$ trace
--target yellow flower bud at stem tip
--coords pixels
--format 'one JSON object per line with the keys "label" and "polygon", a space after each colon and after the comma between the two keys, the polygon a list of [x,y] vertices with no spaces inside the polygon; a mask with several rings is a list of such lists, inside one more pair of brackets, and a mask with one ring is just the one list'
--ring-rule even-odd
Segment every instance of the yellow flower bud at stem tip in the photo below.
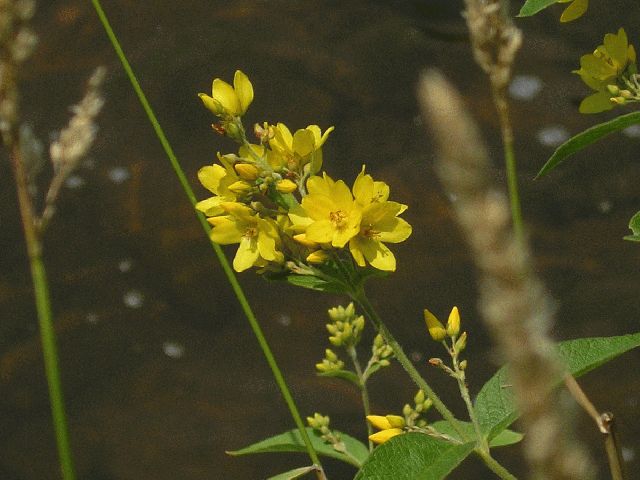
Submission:
{"label": "yellow flower bud at stem tip", "polygon": [[425,308],[424,311],[424,316],[430,336],[435,341],[440,342],[446,338],[447,333],[444,327],[440,321],[429,310]]}
{"label": "yellow flower bud at stem tip", "polygon": [[454,337],[458,335],[460,328],[460,317],[458,309],[455,305],[451,311],[448,319],[447,326],[446,330],[449,337]]}

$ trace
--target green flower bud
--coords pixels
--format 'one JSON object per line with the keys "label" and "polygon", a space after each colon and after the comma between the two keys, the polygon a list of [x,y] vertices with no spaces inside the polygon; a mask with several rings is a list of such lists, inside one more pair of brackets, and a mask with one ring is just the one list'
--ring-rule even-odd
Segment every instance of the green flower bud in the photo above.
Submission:
{"label": "green flower bud", "polygon": [[458,352],[462,352],[466,348],[467,338],[467,333],[463,332],[460,336],[455,343],[455,350]]}
{"label": "green flower bud", "polygon": [[415,404],[422,404],[425,400],[425,394],[423,390],[419,390],[415,396],[414,395],[414,400]]}
{"label": "green flower bud", "polygon": [[403,408],[402,412],[405,417],[409,417],[413,412],[413,411],[412,407],[408,404],[405,404]]}

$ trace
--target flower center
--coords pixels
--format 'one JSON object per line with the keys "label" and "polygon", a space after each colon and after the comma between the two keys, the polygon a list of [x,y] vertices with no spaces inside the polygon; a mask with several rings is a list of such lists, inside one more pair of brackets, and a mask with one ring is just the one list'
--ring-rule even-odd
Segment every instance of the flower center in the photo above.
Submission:
{"label": "flower center", "polygon": [[330,220],[334,225],[336,228],[340,228],[344,226],[346,224],[347,214],[340,210],[334,212],[330,212],[329,216]]}
{"label": "flower center", "polygon": [[252,238],[258,235],[258,229],[254,227],[250,227],[245,230],[244,235],[245,237]]}
{"label": "flower center", "polygon": [[362,229],[361,234],[364,236],[371,239],[379,237],[381,232],[376,230],[374,230],[372,225],[370,225]]}

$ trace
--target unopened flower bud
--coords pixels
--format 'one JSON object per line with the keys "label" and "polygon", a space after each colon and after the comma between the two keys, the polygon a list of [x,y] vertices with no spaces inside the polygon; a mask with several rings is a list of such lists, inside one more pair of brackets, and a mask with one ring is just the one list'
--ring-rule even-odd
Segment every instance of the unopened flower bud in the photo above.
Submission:
{"label": "unopened flower bud", "polygon": [[255,165],[247,163],[238,163],[233,166],[236,172],[242,179],[252,181],[257,178],[259,173],[258,169]]}
{"label": "unopened flower bud", "polygon": [[455,305],[451,311],[448,320],[446,329],[448,337],[454,337],[458,335],[460,328],[460,317],[458,309]]}
{"label": "unopened flower bud", "polygon": [[428,362],[430,365],[438,367],[442,365],[443,363],[443,361],[439,358],[430,358]]}
{"label": "unopened flower bud", "polygon": [[396,415],[387,415],[386,418],[392,428],[404,428],[405,424],[405,420],[403,417]]}
{"label": "unopened flower bud", "polygon": [[384,430],[387,429],[392,428],[391,424],[386,416],[376,415],[369,415],[365,417],[369,423],[376,428],[380,430]]}
{"label": "unopened flower bud", "polygon": [[402,411],[403,415],[406,417],[410,416],[413,411],[412,407],[408,404],[405,404]]}
{"label": "unopened flower bud", "polygon": [[455,347],[454,347],[457,352],[461,352],[466,348],[467,338],[467,333],[463,332],[460,336],[455,343]]}
{"label": "unopened flower bud", "polygon": [[618,86],[613,84],[610,84],[606,86],[607,89],[610,94],[616,96],[619,94],[620,90]]}
{"label": "unopened flower bud", "polygon": [[246,194],[252,191],[252,186],[246,182],[242,180],[240,180],[231,184],[228,188],[230,191],[238,195]]}
{"label": "unopened flower bud", "polygon": [[237,141],[241,142],[243,140],[242,138],[242,134],[240,128],[237,123],[233,122],[229,122],[225,124],[226,135],[230,138]]}
{"label": "unopened flower bud", "polygon": [[294,240],[299,243],[309,248],[317,248],[318,244],[315,242],[307,238],[305,233],[301,233],[293,236]]}
{"label": "unopened flower bud", "polygon": [[297,187],[296,183],[288,179],[283,179],[276,184],[276,188],[279,192],[284,193],[291,193],[297,190],[298,187]]}
{"label": "unopened flower bud", "polygon": [[620,93],[620,96],[626,99],[629,99],[633,97],[633,95],[631,92],[631,91],[624,89],[625,90],[620,90],[619,95]]}
{"label": "unopened flower bud", "polygon": [[425,400],[425,395],[423,390],[419,390],[415,396],[414,395],[414,400],[415,404],[422,404]]}
{"label": "unopened flower bud", "polygon": [[465,359],[466,360],[461,361],[459,365],[460,370],[465,371],[467,367],[467,360]]}
{"label": "unopened flower bud", "polygon": [[373,434],[368,437],[373,443],[380,444],[384,443],[395,436],[402,434],[403,430],[399,428],[392,428],[390,429],[385,429]]}
{"label": "unopened flower bud", "polygon": [[321,264],[325,262],[329,257],[329,253],[328,255],[324,250],[316,250],[308,255],[306,258],[306,261],[313,264]]}
{"label": "unopened flower bud", "polygon": [[614,97],[610,98],[610,101],[614,103],[619,105],[623,105],[626,103],[626,99],[624,97],[620,96],[616,97]]}
{"label": "unopened flower bud", "polygon": [[446,336],[446,330],[442,324],[429,310],[425,308],[424,311],[424,316],[430,336],[435,341],[440,342],[444,340]]}
{"label": "unopened flower bud", "polygon": [[381,334],[377,334],[373,341],[374,347],[378,347],[378,348],[384,345],[384,340]]}
{"label": "unopened flower bud", "polygon": [[325,351],[325,355],[326,359],[332,362],[334,362],[338,360],[338,358],[336,354],[330,349],[326,349]]}

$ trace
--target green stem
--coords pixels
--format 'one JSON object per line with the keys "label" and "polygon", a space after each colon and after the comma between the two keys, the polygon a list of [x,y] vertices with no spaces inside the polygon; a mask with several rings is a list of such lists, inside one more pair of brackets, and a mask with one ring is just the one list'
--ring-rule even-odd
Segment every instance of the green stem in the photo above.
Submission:
{"label": "green stem", "polygon": [[517,478],[491,456],[489,452],[477,449],[475,451],[489,469],[493,471],[498,477],[504,480],[517,480]]}
{"label": "green stem", "polygon": [[463,370],[459,370],[458,365],[454,365],[456,373],[460,373],[463,375],[457,375],[456,377],[461,395],[467,408],[470,419],[474,427],[478,448],[488,451],[489,449],[487,441],[481,430],[479,422],[477,418],[475,410],[471,401],[467,385],[466,384]]}
{"label": "green stem", "polygon": [[506,168],[508,189],[512,221],[516,240],[520,246],[523,246],[525,241],[524,232],[524,225],[522,217],[520,197],[518,188],[516,158],[514,148],[514,139],[509,114],[508,103],[503,89],[499,91],[493,88],[493,98],[498,114],[504,151],[504,156]]}
{"label": "green stem", "polygon": [[[318,466],[318,479],[326,478],[316,451],[313,447],[302,419],[282,373],[276,361],[260,326],[237,279],[224,253],[218,244],[211,242],[214,251],[238,300],[265,357],[286,404],[302,438],[311,461]],[[196,197],[178,160],[145,95],[125,55],[102,7],[99,0],[91,0],[96,12],[131,83],[134,90],[137,95],[185,193],[193,206],[197,203]],[[211,229],[204,215],[200,211],[196,213],[205,233],[209,236]]]}
{"label": "green stem", "polygon": [[26,175],[18,146],[14,146],[12,150],[12,162],[14,168],[18,199],[31,271],[42,346],[53,422],[58,453],[62,476],[63,480],[76,480],[71,451],[58,363],[58,358],[46,272],[42,259],[41,237],[35,227],[35,218],[29,193]]}
{"label": "green stem", "polygon": [[434,407],[451,426],[464,442],[469,441],[468,436],[460,426],[457,420],[453,414],[440,399],[431,387],[426,382],[406,355],[400,345],[395,339],[375,310],[366,295],[362,287],[359,292],[351,292],[352,299],[358,303],[373,323],[385,340],[388,345],[393,349],[395,357],[418,387],[423,390],[427,397],[431,399]]}
{"label": "green stem", "polygon": [[[362,401],[365,418],[370,415],[370,403],[368,391],[366,384],[366,380],[357,356],[357,352],[354,346],[350,346],[347,350],[353,364],[359,380],[359,389],[360,387]],[[371,425],[368,421],[365,421],[367,428],[367,435],[368,437],[374,433]],[[368,439],[369,450],[373,452],[373,442]]]}

